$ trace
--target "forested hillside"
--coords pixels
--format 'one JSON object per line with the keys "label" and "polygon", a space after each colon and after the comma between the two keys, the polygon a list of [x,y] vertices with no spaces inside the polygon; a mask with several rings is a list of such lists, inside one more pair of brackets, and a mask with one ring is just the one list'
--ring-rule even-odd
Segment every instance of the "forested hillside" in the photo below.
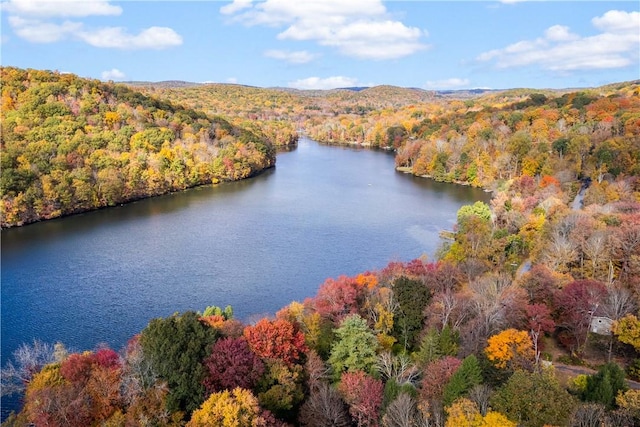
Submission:
{"label": "forested hillside", "polygon": [[304,107],[299,97],[283,91],[228,84],[208,84],[189,87],[168,87],[153,85],[134,85],[133,87],[153,96],[193,108],[202,110],[210,114],[223,116],[236,125],[258,131],[269,137],[276,146],[289,147],[295,145],[298,139],[298,124],[296,118]]}
{"label": "forested hillside", "polygon": [[230,124],[227,120],[144,95],[125,86],[80,78],[71,74],[5,67],[1,69],[2,91],[2,106],[1,177],[0,184],[2,228],[117,204],[208,183],[246,178],[275,164],[275,152],[269,138],[256,129],[249,130]]}

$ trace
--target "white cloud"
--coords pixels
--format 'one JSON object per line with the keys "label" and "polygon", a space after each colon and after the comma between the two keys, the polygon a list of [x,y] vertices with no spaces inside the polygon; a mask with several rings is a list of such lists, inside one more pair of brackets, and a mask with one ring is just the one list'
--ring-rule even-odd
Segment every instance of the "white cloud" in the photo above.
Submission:
{"label": "white cloud", "polygon": [[434,81],[427,81],[426,88],[431,89],[455,89],[459,88],[468,87],[470,83],[470,79],[452,78],[447,79]]}
{"label": "white cloud", "polygon": [[244,9],[251,7],[252,0],[235,0],[231,2],[231,3],[220,8],[220,13],[227,15],[232,14]]}
{"label": "white cloud", "polygon": [[616,10],[610,10],[601,17],[596,17],[592,19],[592,22],[595,27],[605,32],[618,33],[635,32],[636,37],[640,28],[640,12],[634,12],[630,13]]}
{"label": "white cloud", "polygon": [[358,86],[358,79],[342,76],[333,76],[328,78],[311,77],[294,81],[288,83],[288,86],[292,88],[308,90],[315,89],[319,89],[323,90],[347,87]]}
{"label": "white cloud", "polygon": [[508,68],[537,65],[546,70],[562,72],[568,72],[578,70],[623,68],[638,62],[640,46],[640,12],[628,12],[613,10],[606,12],[603,16],[592,18],[593,25],[602,32],[596,35],[584,37],[571,33],[568,27],[558,25],[548,28],[542,37],[532,40],[521,41],[510,45],[502,49],[497,49],[482,53],[476,59],[482,62],[494,62],[497,68]]}
{"label": "white cloud", "polygon": [[113,80],[123,80],[126,76],[123,72],[115,68],[112,69],[107,71],[103,71],[101,75],[101,79],[104,81]]}
{"label": "white cloud", "polygon": [[119,15],[123,12],[121,7],[109,4],[109,0],[9,0],[2,3],[2,10],[18,15],[24,16],[45,17],[83,17],[95,15]]}
{"label": "white cloud", "polygon": [[306,51],[297,51],[289,52],[291,51],[273,50],[269,50],[264,52],[264,56],[271,58],[282,60],[294,64],[300,64],[307,63],[313,60],[317,56]]}
{"label": "white cloud", "polygon": [[230,77],[226,79],[226,82],[232,84],[236,84],[238,83],[238,79],[235,77]]}
{"label": "white cloud", "polygon": [[551,41],[567,41],[576,40],[580,38],[578,35],[570,33],[569,27],[559,25],[555,25],[545,30],[545,38]]}
{"label": "white cloud", "polygon": [[[415,27],[409,27],[399,21],[390,19],[381,0],[315,0],[301,1],[279,0],[267,0],[253,6],[234,16],[234,20],[250,26],[263,25],[274,27],[285,27],[276,37],[281,40],[314,41],[320,45],[336,48],[341,54],[361,59],[385,60],[399,58],[413,54],[428,47],[420,39],[427,36],[427,32]],[[228,9],[221,10],[222,13],[228,13]]]}
{"label": "white cloud", "polygon": [[38,20],[26,19],[16,16],[9,16],[8,22],[18,36],[28,41],[35,43],[52,43],[64,39],[78,31],[83,27],[81,23],[66,21],[60,24],[48,22],[42,22]]}
{"label": "white cloud", "polygon": [[126,50],[147,49],[162,49],[182,44],[182,37],[170,28],[164,27],[151,27],[142,31],[136,35],[128,34],[125,29],[118,27],[109,27],[93,31],[79,32],[77,35],[87,43],[93,46],[103,48],[114,48]]}
{"label": "white cloud", "polygon": [[119,27],[107,27],[95,29],[87,29],[83,22],[66,20],[61,22],[59,18],[68,17],[80,18],[96,15],[118,15],[122,14],[122,8],[109,4],[109,0],[10,0],[1,4],[1,9],[10,13],[8,21],[15,34],[28,41],[35,43],[50,43],[66,40],[79,40],[96,47],[128,50],[145,49],[162,49],[182,44],[182,37],[171,28],[163,27],[152,27],[142,30],[137,34],[129,34],[126,29]]}

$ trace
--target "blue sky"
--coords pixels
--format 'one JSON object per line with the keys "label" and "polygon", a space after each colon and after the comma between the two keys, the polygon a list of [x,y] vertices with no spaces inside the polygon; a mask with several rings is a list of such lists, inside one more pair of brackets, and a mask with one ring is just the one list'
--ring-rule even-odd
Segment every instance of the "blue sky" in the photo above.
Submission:
{"label": "blue sky", "polygon": [[428,89],[507,88],[521,87],[538,88],[588,87],[640,78],[640,7],[637,1],[418,1],[337,0],[134,1],[84,0],[1,0],[1,65],[55,70],[106,80],[225,82],[265,87],[279,86],[306,89],[387,84]]}

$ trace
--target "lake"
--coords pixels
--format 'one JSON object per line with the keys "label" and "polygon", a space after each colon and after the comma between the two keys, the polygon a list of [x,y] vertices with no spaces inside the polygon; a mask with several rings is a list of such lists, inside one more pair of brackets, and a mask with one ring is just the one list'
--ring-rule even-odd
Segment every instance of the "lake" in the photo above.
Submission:
{"label": "lake", "polygon": [[[392,153],[362,149],[324,146],[303,138],[295,151],[278,153],[277,167],[246,181],[202,187],[121,206],[1,231],[1,325],[2,365],[20,344],[38,339],[48,343],[63,342],[70,350],[90,350],[102,342],[118,350],[153,318],[190,310],[203,310],[207,305],[232,306],[236,317],[246,321],[273,313],[290,302],[314,295],[325,279],[382,268],[391,261],[408,261],[426,254],[431,260],[439,244],[439,230],[453,228],[457,211],[462,205],[489,199],[489,194],[474,188],[441,183],[396,172]],[[3,420],[11,403],[3,399]]]}

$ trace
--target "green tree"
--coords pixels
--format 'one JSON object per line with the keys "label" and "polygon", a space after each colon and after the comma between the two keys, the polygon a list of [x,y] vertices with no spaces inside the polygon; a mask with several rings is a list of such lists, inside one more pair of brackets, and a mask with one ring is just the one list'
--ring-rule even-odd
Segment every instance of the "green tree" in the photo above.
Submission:
{"label": "green tree", "polygon": [[475,386],[480,384],[482,381],[482,371],[477,358],[473,354],[466,357],[459,368],[454,373],[445,387],[443,397],[443,406],[450,406],[457,398],[461,397]]}
{"label": "green tree", "polygon": [[153,319],[141,333],[140,341],[145,357],[149,359],[152,367],[163,380],[167,381],[170,391],[167,397],[167,409],[172,412],[183,411],[190,413],[201,405],[205,396],[205,389],[203,383],[206,373],[203,361],[210,353],[212,345],[218,336],[215,328],[211,328],[200,322],[198,314],[189,310],[181,315],[175,314],[171,317]]}
{"label": "green tree", "polygon": [[336,379],[338,379],[343,372],[360,370],[372,374],[374,373],[375,365],[377,359],[376,354],[377,340],[375,335],[369,327],[364,319],[358,315],[354,314],[344,319],[339,327],[335,332],[337,340],[332,347],[330,356],[328,361],[332,368]]}
{"label": "green tree", "polygon": [[459,345],[459,332],[454,330],[447,324],[440,332],[435,328],[430,328],[424,336],[421,341],[417,352],[413,354],[414,361],[423,366],[435,360],[445,356],[456,356]]}
{"label": "green tree", "polygon": [[460,229],[465,229],[465,226],[469,217],[473,216],[477,217],[485,222],[490,222],[491,218],[491,210],[489,206],[485,203],[480,201],[476,201],[473,205],[465,205],[460,208],[457,213],[457,224]]}
{"label": "green tree", "polygon": [[403,347],[406,351],[415,345],[418,335],[422,329],[425,316],[424,312],[430,298],[430,293],[428,289],[421,281],[409,278],[405,276],[401,276],[393,283],[393,291],[394,297],[398,304],[395,317],[393,335]]}
{"label": "green tree", "polygon": [[584,400],[604,404],[608,409],[612,409],[615,405],[615,399],[619,392],[624,392],[628,388],[625,382],[625,373],[616,363],[610,362],[600,368],[596,374],[588,376],[586,386],[582,396]]}
{"label": "green tree", "polygon": [[546,424],[553,425],[566,425],[577,402],[558,382],[552,370],[539,373],[533,373],[517,370],[505,384],[498,389],[491,400],[491,407],[495,410],[506,415],[509,419],[517,421],[519,426],[526,427],[541,427]]}
{"label": "green tree", "polygon": [[214,315],[223,317],[225,320],[229,320],[233,318],[233,309],[229,304],[223,309],[218,306],[207,306],[204,311],[202,315],[203,317],[210,316]]}
{"label": "green tree", "polygon": [[292,415],[292,409],[304,399],[303,380],[303,368],[299,365],[288,365],[280,360],[272,359],[267,362],[267,371],[256,387],[258,394],[258,399],[262,407],[272,412],[277,416],[281,418],[286,418]]}

